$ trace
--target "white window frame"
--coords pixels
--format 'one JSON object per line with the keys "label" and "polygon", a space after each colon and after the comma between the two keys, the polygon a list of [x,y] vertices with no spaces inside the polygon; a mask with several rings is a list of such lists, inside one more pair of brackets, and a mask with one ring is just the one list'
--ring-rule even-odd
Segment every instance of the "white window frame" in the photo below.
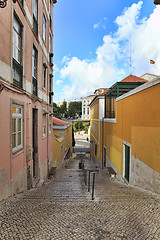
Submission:
{"label": "white window frame", "polygon": [[[16,145],[13,149],[12,147],[12,153],[14,153],[22,149],[23,147],[23,107],[20,105],[12,104],[12,108],[14,107],[17,108],[21,109],[21,113],[12,113],[12,120],[15,119],[16,121],[16,126],[15,126],[16,128],[14,133],[16,134]],[[18,145],[18,119],[21,119],[21,143],[22,144]],[[12,138],[13,133],[11,129],[11,140]],[[10,110],[12,111],[12,109]],[[11,141],[12,143],[12,140]]]}
{"label": "white window frame", "polygon": [[49,53],[52,53],[52,37],[50,33],[49,36]]}
{"label": "white window frame", "polygon": [[[46,136],[46,122],[47,118],[46,120],[46,114],[43,114],[42,117],[42,137],[45,138]],[[43,121],[43,117],[45,117],[45,124]]]}
{"label": "white window frame", "polygon": [[[43,40],[46,44],[46,18],[44,14],[43,15]],[[45,20],[45,21],[44,22],[44,20]]]}
{"label": "white window frame", "polygon": [[13,33],[13,57],[21,66],[22,60],[22,27],[20,23],[14,15]]}
{"label": "white window frame", "polygon": [[46,90],[46,86],[47,76],[47,69],[44,65],[43,63],[43,70],[42,79],[43,77],[42,82],[42,88]]}
{"label": "white window frame", "polygon": [[49,116],[49,134],[53,133],[52,132],[52,116],[53,115]]}

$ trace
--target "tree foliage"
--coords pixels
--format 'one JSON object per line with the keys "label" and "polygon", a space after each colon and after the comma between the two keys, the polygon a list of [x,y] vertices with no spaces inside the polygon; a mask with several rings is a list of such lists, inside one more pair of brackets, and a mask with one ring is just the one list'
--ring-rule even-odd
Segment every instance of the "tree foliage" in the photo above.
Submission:
{"label": "tree foliage", "polygon": [[81,116],[82,114],[82,102],[70,102],[67,113],[68,117],[70,117]]}
{"label": "tree foliage", "polygon": [[65,118],[69,117],[73,117],[77,116],[78,117],[82,115],[82,103],[80,102],[70,102],[68,109],[67,111],[67,101],[66,103],[65,99],[60,107],[54,102],[53,103],[53,112],[55,117],[60,118],[65,117]]}

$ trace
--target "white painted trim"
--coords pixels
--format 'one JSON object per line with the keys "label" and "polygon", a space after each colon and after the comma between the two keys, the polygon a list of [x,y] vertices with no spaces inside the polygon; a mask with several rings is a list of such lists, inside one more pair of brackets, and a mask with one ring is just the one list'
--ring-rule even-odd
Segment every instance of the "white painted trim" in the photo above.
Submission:
{"label": "white painted trim", "polygon": [[11,82],[12,82],[11,79],[11,72],[12,70],[10,66],[4,62],[0,60],[0,78],[1,78],[6,81]]}
{"label": "white painted trim", "polygon": [[38,90],[38,97],[44,101],[48,103],[49,103],[49,96],[39,89]]}
{"label": "white painted trim", "polygon": [[45,8],[46,14],[48,18],[49,21],[49,14],[45,0],[42,0]]}
{"label": "white painted trim", "polygon": [[97,143],[99,146],[99,143],[96,138],[92,135],[92,132],[91,135]]}
{"label": "white painted trim", "polygon": [[32,17],[27,6],[26,1],[24,1],[24,9],[26,13],[26,15],[32,27],[33,27],[33,24]]}
{"label": "white painted trim", "polygon": [[40,35],[38,35],[39,42],[43,52],[48,62],[49,62],[49,53],[48,53],[44,44],[42,40]]}
{"label": "white painted trim", "polygon": [[70,127],[71,125],[72,127],[72,123],[68,123],[64,125],[53,125],[53,130],[64,130]]}
{"label": "white painted trim", "polygon": [[[104,101],[105,97],[104,95],[98,95],[94,97],[90,104],[90,108],[91,107],[99,100],[97,99],[103,99]],[[95,99],[95,97],[96,97],[96,98]],[[92,103],[92,101],[93,101],[93,102]]]}
{"label": "white painted trim", "polygon": [[[112,123],[116,123],[116,118],[104,118],[103,122],[104,121],[105,122]],[[101,119],[101,121],[102,121],[102,120]]]}
{"label": "white painted trim", "polygon": [[103,118],[104,116],[104,110],[105,104],[104,97],[102,100],[100,97],[99,102],[99,119]]}
{"label": "white painted trim", "polygon": [[117,98],[116,97],[116,102],[120,101],[121,100],[137,93],[149,88],[158,84],[160,84],[160,78],[158,78],[158,79],[147,82],[144,84],[132,90],[127,93],[126,93],[121,96]]}
{"label": "white painted trim", "polygon": [[100,122],[102,120],[100,119],[92,119],[89,121],[95,121]]}

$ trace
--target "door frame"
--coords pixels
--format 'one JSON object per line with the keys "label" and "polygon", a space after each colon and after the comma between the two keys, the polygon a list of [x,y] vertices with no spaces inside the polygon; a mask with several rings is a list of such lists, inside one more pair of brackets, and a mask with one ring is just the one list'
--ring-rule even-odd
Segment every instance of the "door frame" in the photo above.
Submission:
{"label": "door frame", "polygon": [[35,178],[39,177],[39,169],[38,152],[38,109],[36,108],[32,108],[32,151],[33,157],[32,155],[33,163],[33,178]]}
{"label": "door frame", "polygon": [[[104,151],[103,158],[103,167],[105,167],[106,169],[107,165],[107,157],[106,156],[107,152],[105,144],[103,147],[103,153]],[[105,155],[105,153],[106,153],[106,154]]]}
{"label": "door frame", "polygon": [[[129,182],[131,177],[131,144],[123,140],[123,176],[126,180],[127,181]],[[130,149],[129,164],[129,181],[126,179],[125,174],[125,146],[129,147]]]}

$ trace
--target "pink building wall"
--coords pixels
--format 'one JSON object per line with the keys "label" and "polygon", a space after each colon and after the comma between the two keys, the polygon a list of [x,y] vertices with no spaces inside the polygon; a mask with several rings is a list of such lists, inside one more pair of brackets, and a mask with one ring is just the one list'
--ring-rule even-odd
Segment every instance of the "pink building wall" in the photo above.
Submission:
{"label": "pink building wall", "polygon": [[[52,102],[49,104],[49,74],[53,73],[49,60],[49,32],[51,35],[53,41],[53,31],[50,27],[49,18],[47,17],[49,13],[49,0],[42,0],[38,1],[38,36],[35,35],[32,29],[33,14],[32,11],[32,0],[24,0],[24,4],[23,6],[18,2],[14,5],[12,1],[7,1],[7,7],[3,9],[0,9],[0,60],[0,154],[0,200],[32,187],[40,179],[46,179],[48,175],[48,171],[52,164],[52,140],[52,133],[49,133],[49,113],[52,114]],[[12,56],[13,58],[13,19],[15,15],[23,26],[22,37],[22,44],[23,52],[22,56],[23,74],[23,87],[21,88],[17,86],[13,83]],[[12,104],[17,104],[23,107],[23,145],[22,149],[13,154],[12,145]],[[33,45],[35,46],[38,52],[37,77],[38,85],[37,96],[34,96],[32,89],[32,57]],[[33,136],[33,109],[36,109],[38,119],[37,120],[38,125],[36,141],[37,141],[36,168],[36,174],[33,173]],[[42,89],[42,77],[43,61],[45,61],[47,65],[47,72],[46,79],[47,85],[46,89]],[[45,13],[47,26],[46,43],[44,43],[42,35],[43,17],[43,13]],[[46,115],[46,136],[42,137],[43,113],[44,109],[48,112]],[[44,3],[46,1],[47,13]]]}

